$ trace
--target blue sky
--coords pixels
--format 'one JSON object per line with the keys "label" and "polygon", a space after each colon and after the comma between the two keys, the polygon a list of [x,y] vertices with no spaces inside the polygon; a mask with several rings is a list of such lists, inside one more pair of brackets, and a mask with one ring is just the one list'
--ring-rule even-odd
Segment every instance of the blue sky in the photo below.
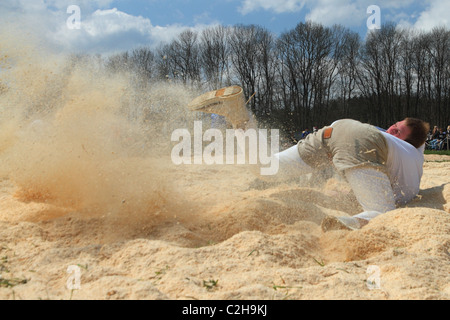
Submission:
{"label": "blue sky", "polygon": [[247,24],[255,24],[262,25],[277,33],[282,32],[293,27],[305,18],[305,11],[275,13],[271,10],[258,9],[253,12],[243,14],[240,9],[243,1],[229,0],[206,0],[188,1],[184,0],[168,1],[152,1],[145,0],[129,1],[116,1],[112,4],[120,10],[136,15],[142,15],[149,18],[156,25],[162,26],[176,24],[180,24],[193,27],[198,24],[210,24],[219,23],[224,25]]}
{"label": "blue sky", "polygon": [[[0,20],[9,22],[0,24],[0,29],[11,28],[26,30],[30,34],[58,50],[107,54],[143,45],[156,46],[160,43],[170,41],[186,28],[191,28],[198,31],[213,25],[258,24],[277,34],[292,29],[300,22],[309,20],[327,25],[340,24],[360,33],[364,37],[368,30],[366,23],[369,16],[366,9],[371,5],[378,5],[381,10],[381,23],[392,21],[400,25],[423,30],[429,30],[436,26],[445,26],[450,29],[450,0],[424,0],[420,1],[404,0],[243,0],[90,0],[0,0]],[[71,5],[78,5],[81,11],[80,30],[71,30],[67,28],[66,21],[69,17],[66,9]]]}

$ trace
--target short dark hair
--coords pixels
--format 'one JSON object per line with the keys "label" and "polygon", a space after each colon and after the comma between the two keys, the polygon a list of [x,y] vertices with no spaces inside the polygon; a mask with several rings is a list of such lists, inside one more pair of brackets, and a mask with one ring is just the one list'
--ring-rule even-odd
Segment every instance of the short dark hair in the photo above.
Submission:
{"label": "short dark hair", "polygon": [[427,139],[429,131],[430,131],[430,125],[426,122],[422,120],[414,118],[406,118],[405,121],[406,121],[406,125],[411,129],[411,133],[405,141],[417,148],[419,148],[424,145]]}

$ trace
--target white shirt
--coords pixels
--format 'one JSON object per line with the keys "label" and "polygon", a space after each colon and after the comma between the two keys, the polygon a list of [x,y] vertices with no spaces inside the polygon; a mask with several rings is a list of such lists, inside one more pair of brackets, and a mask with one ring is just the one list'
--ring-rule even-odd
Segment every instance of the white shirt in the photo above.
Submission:
{"label": "white shirt", "polygon": [[[395,198],[395,202],[400,205],[406,204],[416,197],[420,191],[420,187],[423,171],[425,145],[417,149],[411,144],[385,132],[385,130],[377,127],[386,139],[388,146],[388,157],[386,165],[387,169],[387,173],[391,183]],[[334,122],[331,126],[335,124],[339,120]]]}
{"label": "white shirt", "polygon": [[394,193],[397,204],[403,205],[409,202],[417,196],[420,190],[420,185],[423,174],[424,154],[425,145],[418,149],[406,142],[388,133],[382,132],[388,143],[388,157],[386,165],[387,171]]}
{"label": "white shirt", "polygon": [[[425,145],[418,149],[407,142],[400,139],[388,133],[383,129],[377,127],[386,139],[388,146],[388,157],[386,165],[387,173],[393,191],[396,204],[400,205],[404,205],[411,201],[418,195],[423,174],[424,157]],[[376,182],[369,178],[374,185]],[[333,126],[339,120],[330,125]]]}
{"label": "white shirt", "polygon": [[[359,168],[345,171],[346,176],[358,200],[365,211],[354,217],[370,221],[370,220],[384,213],[395,209],[396,204],[403,205],[409,202],[417,196],[420,190],[420,185],[423,174],[424,153],[425,145],[417,149],[412,145],[385,132],[382,133],[386,140],[388,147],[388,155],[386,165],[386,174],[371,168]],[[299,155],[297,147],[296,146],[277,155],[280,161],[280,168],[285,168],[288,175],[296,172],[303,174],[311,172],[313,169],[303,162]]]}

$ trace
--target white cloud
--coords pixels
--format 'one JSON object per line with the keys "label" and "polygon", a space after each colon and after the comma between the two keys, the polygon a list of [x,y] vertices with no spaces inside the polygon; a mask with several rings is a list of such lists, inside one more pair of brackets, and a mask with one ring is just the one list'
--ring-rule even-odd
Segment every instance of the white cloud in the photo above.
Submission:
{"label": "white cloud", "polygon": [[[167,26],[155,26],[151,23],[150,19],[139,16],[133,16],[115,9],[98,10],[81,22],[81,30],[71,30],[63,25],[53,38],[72,51],[80,49],[85,52],[93,52],[108,53],[127,50],[140,46],[155,46],[160,43],[170,41],[187,28],[186,26],[176,24]],[[209,26],[207,25],[198,24],[190,29],[200,31]]]}
{"label": "white cloud", "polygon": [[370,14],[367,13],[367,9],[372,5],[376,5],[381,8],[382,21],[386,21],[392,17],[404,16],[403,10],[410,7],[414,2],[414,0],[399,0],[395,1],[389,0],[379,0],[375,1],[371,0],[342,0],[338,1],[332,0],[317,0],[319,1],[308,0],[307,5],[311,12],[306,17],[306,19],[326,25],[341,24],[348,27],[361,26],[365,26]]}
{"label": "white cloud", "polygon": [[[334,24],[341,24],[350,27],[361,27],[366,25],[366,22],[370,15],[367,12],[368,7],[372,5],[379,5],[382,15],[382,21],[397,21],[405,24],[409,20],[415,20],[415,18],[408,16],[409,11],[413,10],[421,6],[422,2],[415,0],[398,0],[394,1],[390,0],[338,0],[284,0],[280,1],[266,0],[241,0],[241,5],[238,10],[244,15],[261,10],[277,13],[306,11],[305,20],[312,21],[330,26]],[[441,15],[445,15],[449,10],[441,9]],[[439,5],[444,7],[444,1]],[[431,0],[433,1],[440,2],[439,0]],[[302,16],[298,16],[300,21]]]}
{"label": "white cloud", "polygon": [[[96,9],[101,9],[109,7],[113,2],[115,0],[59,0],[44,0],[47,7],[52,7],[63,10],[72,5],[77,5],[84,10],[89,11],[93,11]],[[20,0],[23,1],[35,1],[33,0]]]}
{"label": "white cloud", "polygon": [[[59,51],[70,51],[107,54],[112,52],[126,50],[139,46],[155,46],[160,42],[170,41],[187,27],[179,24],[163,26],[154,25],[149,18],[131,15],[116,9],[109,9],[114,0],[0,0],[0,31],[9,29],[20,30],[24,33],[34,37],[40,46],[52,48]],[[375,3],[382,9],[382,22],[393,20],[403,26],[413,26],[421,29],[430,30],[435,26],[444,25],[450,28],[450,1],[428,0],[424,3],[412,0],[400,0],[396,1],[388,0],[278,0],[240,0],[241,5],[239,9],[243,15],[260,10],[270,11],[276,13],[294,12],[299,15],[299,21],[303,18],[326,25],[341,24],[350,27],[364,27],[368,18],[367,7]],[[68,6],[75,2],[81,7],[81,30],[70,30],[67,26],[66,22],[70,15],[66,11]],[[209,26],[217,24],[214,16],[209,16],[207,11],[203,15],[194,17],[195,25],[190,28],[199,31]]]}
{"label": "white cloud", "polygon": [[450,18],[449,14],[450,10],[450,1],[435,0],[431,0],[429,6],[426,10],[421,13],[414,26],[419,29],[428,31],[432,29],[437,26],[446,26],[448,29],[450,26]]}
{"label": "white cloud", "polygon": [[[187,27],[182,25],[157,26],[153,25],[150,19],[140,16],[134,16],[116,9],[99,9],[94,11],[86,8],[102,7],[110,4],[112,0],[100,0],[92,1],[82,0],[77,2],[81,7],[81,29],[69,29],[66,22],[70,16],[66,10],[73,0],[40,0],[36,1],[22,0],[17,1],[9,0],[0,0],[0,19],[3,23],[0,27],[13,29],[16,33],[20,30],[29,35],[31,41],[39,45],[56,51],[84,53],[95,53],[108,54],[131,49],[140,46],[155,46],[161,42],[170,41]],[[201,31],[209,25],[199,24],[190,29]]]}
{"label": "white cloud", "polygon": [[65,15],[65,20],[59,21],[55,32],[47,33],[47,38],[57,47],[62,48],[66,51],[96,53],[108,53],[117,51],[130,49],[134,44],[139,45],[148,44],[151,40],[150,31],[153,27],[150,20],[142,17],[137,17],[127,14],[116,9],[109,9],[105,10],[98,10],[90,14],[83,14],[80,25],[81,30],[67,28],[66,21],[69,15]]}
{"label": "white cloud", "polygon": [[98,10],[96,11],[82,23],[83,28],[90,36],[95,37],[107,36],[113,34],[134,31],[144,35],[153,27],[150,20],[142,17],[136,17],[120,11],[115,8],[108,10]]}
{"label": "white cloud", "polygon": [[65,10],[69,6],[74,4],[80,6],[84,10],[88,11],[92,11],[96,8],[105,8],[111,4],[113,0],[50,0],[1,0],[1,6],[10,10],[14,9],[22,12],[35,13],[41,12],[46,10],[49,8],[53,8],[59,10]]}
{"label": "white cloud", "polygon": [[318,1],[310,2],[308,6],[312,9],[305,19],[326,25],[341,24],[350,27],[360,25],[368,18],[367,11],[367,6],[362,5],[349,0],[347,1],[340,1],[338,5],[334,0],[320,0]]}
{"label": "white cloud", "polygon": [[245,15],[254,11],[261,9],[268,11],[273,11],[277,13],[292,12],[298,12],[304,7],[306,0],[280,0],[276,1],[270,0],[244,0],[242,5],[239,9],[240,13]]}

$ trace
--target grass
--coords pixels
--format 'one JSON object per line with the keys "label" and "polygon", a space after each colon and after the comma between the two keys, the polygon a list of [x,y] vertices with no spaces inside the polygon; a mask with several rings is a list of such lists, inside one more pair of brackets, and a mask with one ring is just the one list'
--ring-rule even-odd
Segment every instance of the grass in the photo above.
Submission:
{"label": "grass", "polygon": [[[8,267],[7,268],[8,260],[8,256],[2,256],[4,257],[0,257],[0,288],[12,288],[16,286],[28,283],[28,280],[26,279],[13,278],[9,279],[3,277],[2,273],[10,273],[10,271]],[[4,247],[1,249],[5,249]]]}
{"label": "grass", "polygon": [[442,150],[438,151],[434,150],[425,150],[425,154],[428,155],[445,155],[450,156],[450,150]]}
{"label": "grass", "polygon": [[316,263],[322,267],[325,267],[325,262],[324,264],[323,260],[319,261],[317,259],[313,258],[313,259]]}
{"label": "grass", "polygon": [[77,264],[77,266],[87,271],[88,271],[88,264],[85,265]]}
{"label": "grass", "polygon": [[284,285],[276,285],[274,282],[272,288],[275,291],[283,291],[284,289],[285,298],[284,296],[283,300],[287,300],[290,296],[292,296],[289,291],[289,290],[294,289],[303,289],[303,287],[299,286],[287,286],[285,280],[281,277],[280,277],[283,284]]}
{"label": "grass", "polygon": [[276,285],[274,284],[272,288],[276,291],[280,289],[303,289],[303,287],[295,286],[282,286]]}
{"label": "grass", "polygon": [[450,150],[443,150],[439,151],[431,150],[426,150],[425,153],[425,155],[434,155],[449,156],[449,159],[445,158],[441,160],[426,161],[426,162],[430,162],[445,163],[450,162]]}
{"label": "grass", "polygon": [[10,272],[8,268],[7,269],[6,265],[8,262],[8,257],[6,256],[1,258],[0,259],[0,273],[3,272],[9,273]]}
{"label": "grass", "polygon": [[218,284],[219,280],[211,280],[205,281],[204,279],[203,283],[203,287],[204,287],[209,291],[210,291],[216,288]]}
{"label": "grass", "polygon": [[153,273],[156,274],[148,279],[150,279],[156,280],[155,281],[154,285],[155,284],[160,280],[163,278],[163,277],[167,272],[170,268],[171,267],[167,266],[166,267],[159,270]]}
{"label": "grass", "polygon": [[166,273],[170,268],[171,267],[167,266],[166,267],[160,270],[155,272],[156,277],[157,276],[161,276],[166,274]]}
{"label": "grass", "polygon": [[10,279],[6,279],[0,278],[0,288],[12,288],[19,285],[24,284],[25,284],[29,281],[26,279],[20,279],[16,278]]}

